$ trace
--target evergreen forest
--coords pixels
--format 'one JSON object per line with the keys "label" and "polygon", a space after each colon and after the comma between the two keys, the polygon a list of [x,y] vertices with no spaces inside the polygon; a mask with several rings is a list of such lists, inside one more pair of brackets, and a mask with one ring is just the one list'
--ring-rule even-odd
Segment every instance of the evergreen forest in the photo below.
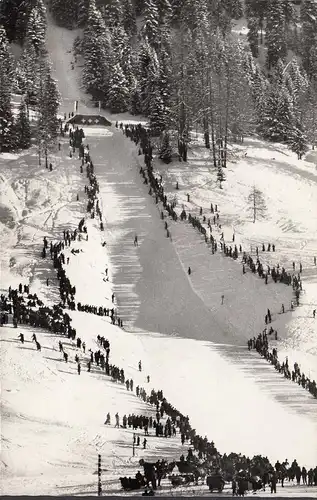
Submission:
{"label": "evergreen forest", "polygon": [[[310,144],[314,147],[316,139],[317,89],[317,0],[72,0],[49,0],[48,9],[56,24],[71,29],[79,29],[74,48],[75,56],[83,61],[83,83],[86,90],[96,102],[101,101],[102,107],[114,113],[129,112],[134,115],[146,115],[153,135],[160,136],[162,145],[161,158],[169,162],[172,139],[181,144],[188,144],[192,129],[199,130],[204,134],[205,146],[211,149],[215,167],[217,163],[217,149],[220,141],[226,166],[227,141],[242,140],[245,135],[255,133],[270,141],[286,143],[301,158]],[[45,50],[46,15],[43,0],[2,0],[0,12],[0,108],[0,145],[3,150],[10,148],[10,141],[25,148],[29,141],[27,111],[29,104],[35,105],[40,115],[38,141],[43,150],[47,150],[57,131],[56,117],[58,102],[57,86],[50,74],[49,58]],[[13,120],[10,108],[10,95],[12,91],[23,94],[23,101],[17,119]],[[14,66],[9,47],[11,41],[22,45],[22,56]],[[239,20],[245,20],[248,30],[246,36],[239,31]]]}

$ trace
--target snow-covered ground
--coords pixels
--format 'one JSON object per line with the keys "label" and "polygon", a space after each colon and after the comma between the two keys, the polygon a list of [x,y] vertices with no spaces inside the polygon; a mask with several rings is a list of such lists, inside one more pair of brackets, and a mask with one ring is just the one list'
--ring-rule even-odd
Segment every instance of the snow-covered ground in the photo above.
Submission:
{"label": "snow-covered ground", "polygon": [[[237,243],[249,248],[263,242],[276,243],[276,253],[264,253],[268,263],[279,262],[289,269],[292,261],[303,262],[304,293],[300,308],[279,316],[281,303],[290,304],[291,292],[285,285],[270,284],[266,287],[261,280],[248,274],[243,277],[240,264],[211,253],[196,231],[186,223],[171,224],[172,242],[167,238],[156,206],[140,179],[137,153],[133,144],[112,126],[106,135],[86,133],[100,186],[101,207],[107,224],[102,234],[93,221],[87,221],[89,240],[72,244],[81,252],[70,256],[67,274],[76,288],[76,301],[107,307],[115,290],[118,313],[124,320],[124,330],[111,326],[107,319],[80,312],[71,312],[78,336],[94,350],[96,335],[102,334],[111,341],[111,360],[138,384],[163,390],[168,400],[190,418],[191,423],[198,433],[214,441],[220,452],[267,455],[271,460],[297,459],[302,466],[311,467],[317,465],[317,403],[304,390],[281,376],[255,353],[248,353],[244,341],[262,329],[266,307],[272,308],[274,324],[282,339],[279,350],[283,347],[290,360],[296,359],[311,375],[316,372],[316,326],[311,314],[316,298],[316,269],[312,265],[317,242],[316,172],[314,163],[297,161],[283,146],[268,145],[256,139],[249,139],[240,147],[235,147],[222,190],[216,185],[214,172],[204,149],[196,145],[191,152],[189,164],[155,165],[162,172],[165,190],[174,196],[176,179],[179,183],[178,202],[196,212],[201,205],[207,214],[211,202],[218,203],[225,239],[230,240],[234,230]],[[39,354],[30,340],[33,331],[23,328],[27,342],[23,347],[17,340],[18,330],[5,326],[1,331],[2,429],[1,492],[8,494],[95,494],[97,454],[101,453],[104,465],[103,488],[108,493],[119,492],[118,476],[135,474],[140,458],[164,457],[171,460],[180,456],[180,439],[167,440],[150,437],[148,451],[139,450],[132,458],[132,431],[103,426],[106,413],[129,413],[148,414],[151,410],[131,393],[98,372],[88,373],[82,358],[82,374],[78,376],[74,359],[76,348],[67,340],[70,364],[62,362],[58,348],[59,337],[45,332],[36,332],[43,349]],[[54,303],[58,296],[56,277],[49,260],[40,257],[43,236],[57,240],[64,229],[75,228],[85,212],[85,174],[80,174],[79,161],[68,157],[68,146],[66,138],[60,152],[55,152],[52,173],[39,165],[34,151],[19,155],[1,155],[0,209],[1,213],[1,289],[27,282],[46,303]],[[72,41],[77,33],[50,26],[48,32],[49,48],[63,98],[61,113],[72,111],[74,99],[80,99],[80,110],[93,111],[87,98],[79,88],[77,70],[70,71]],[[268,208],[267,220],[252,225],[247,217],[245,199],[254,183],[264,192]],[[286,488],[285,495],[304,494],[306,489]],[[194,272],[189,281],[186,270],[189,264]],[[139,238],[139,248],[132,245],[135,233]],[[104,280],[106,266],[110,271],[110,282]],[[224,307],[219,307],[222,292],[226,295]],[[140,374],[136,368],[140,358],[144,367]],[[191,194],[192,205],[186,202],[186,192]],[[130,116],[112,118],[129,121]],[[45,286],[48,276],[52,286]]]}
{"label": "snow-covered ground", "polygon": [[85,203],[84,184],[80,180],[79,162],[67,157],[68,148],[66,139],[63,139],[61,152],[56,151],[49,160],[53,165],[53,170],[46,169],[44,159],[39,167],[36,151],[32,150],[16,155],[0,154],[0,206],[1,288],[17,285],[22,279],[25,283],[30,280],[33,290],[40,293],[44,299],[50,303],[56,298],[51,296],[51,292],[38,285],[45,283],[47,277],[51,279],[53,283],[57,283],[55,272],[48,263],[41,258],[41,253],[44,235],[52,239],[59,239],[62,232],[65,227],[75,228],[83,214]]}
{"label": "snow-covered ground", "polygon": [[[255,138],[247,138],[242,146],[235,145],[230,156],[232,160],[225,171],[226,180],[220,190],[209,153],[205,149],[194,143],[190,152],[188,165],[177,162],[167,166],[157,162],[156,167],[163,176],[164,189],[171,199],[176,196],[178,205],[198,215],[201,206],[206,217],[210,217],[210,203],[217,204],[220,212],[221,229],[213,227],[213,233],[218,241],[223,231],[226,244],[231,245],[234,233],[236,245],[240,245],[255,258],[257,245],[261,262],[274,267],[278,264],[293,274],[292,262],[295,262],[295,273],[299,273],[299,266],[302,262],[303,294],[298,308],[290,312],[290,301],[295,298],[290,287],[271,283],[266,287],[260,279],[252,276],[252,284],[246,275],[242,277],[241,260],[229,263],[229,267],[239,269],[240,281],[232,286],[232,278],[226,279],[226,271],[221,267],[220,282],[215,290],[214,279],[210,272],[215,272],[215,262],[219,256],[210,256],[192,277],[192,284],[207,305],[219,309],[219,297],[223,292],[230,309],[225,309],[226,318],[230,315],[232,304],[234,318],[238,317],[239,311],[248,318],[252,317],[252,309],[262,307],[262,317],[256,312],[259,323],[255,320],[251,326],[255,335],[264,325],[264,315],[269,304],[267,294],[275,298],[273,326],[278,330],[280,340],[277,345],[282,356],[288,355],[291,362],[298,361],[305,373],[316,379],[317,375],[317,323],[312,314],[317,305],[317,266],[313,264],[317,253],[317,155],[312,151],[308,153],[306,161],[300,160],[284,146],[269,144]],[[197,234],[197,245],[190,250],[190,245],[184,243],[184,232],[176,225],[172,230],[174,243],[186,269],[189,264],[196,270],[192,262],[193,255],[203,245]],[[253,223],[247,200],[253,186],[262,191],[267,208],[264,218]],[[242,329],[250,337],[254,335],[240,317],[234,326],[235,330]],[[276,252],[262,252],[262,242],[267,249],[268,242],[276,245]],[[241,294],[246,301],[244,309],[233,305],[241,300]],[[282,302],[285,306],[286,314],[280,314]],[[253,297],[249,297],[246,288],[252,288]],[[174,190],[177,181],[179,185],[179,191]],[[187,203],[187,192],[191,202]]]}

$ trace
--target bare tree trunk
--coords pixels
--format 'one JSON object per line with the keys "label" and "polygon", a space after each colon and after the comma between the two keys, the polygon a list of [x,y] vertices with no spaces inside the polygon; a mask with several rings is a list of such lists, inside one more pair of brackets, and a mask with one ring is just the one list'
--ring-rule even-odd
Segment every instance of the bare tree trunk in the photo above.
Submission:
{"label": "bare tree trunk", "polygon": [[230,70],[231,69],[227,68],[227,94],[226,104],[225,125],[225,131],[224,144],[223,163],[223,167],[226,168],[227,158],[227,149],[228,131],[229,111],[230,101],[231,81],[229,72]]}
{"label": "bare tree trunk", "polygon": [[209,70],[208,70],[209,90],[209,105],[210,115],[211,129],[212,145],[213,163],[215,168],[217,168],[216,148],[215,131],[214,122],[213,103],[212,88],[211,83],[211,79]]}

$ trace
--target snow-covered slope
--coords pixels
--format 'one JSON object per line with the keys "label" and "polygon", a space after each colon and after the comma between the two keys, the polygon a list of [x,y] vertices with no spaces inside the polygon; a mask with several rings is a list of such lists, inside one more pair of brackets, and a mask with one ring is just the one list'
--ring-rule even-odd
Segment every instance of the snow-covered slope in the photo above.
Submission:
{"label": "snow-covered slope", "polygon": [[[69,363],[65,363],[58,348],[58,337],[49,333],[36,331],[42,349],[39,353],[31,339],[31,330],[23,329],[26,340],[24,346],[17,340],[17,330],[3,326],[1,333],[2,423],[1,494],[94,494],[97,490],[97,477],[96,473],[98,454],[102,454],[103,483],[105,492],[111,493],[120,489],[119,476],[137,473],[139,458],[151,459],[157,449],[169,460],[176,458],[179,439],[172,438],[167,441],[150,434],[147,451],[141,446],[136,448],[136,456],[132,457],[133,431],[114,428],[115,412],[119,413],[121,423],[124,414],[154,415],[153,411],[123,386],[112,381],[95,364],[89,374],[85,367],[90,355],[76,349],[75,343],[62,338],[64,349],[69,355]],[[100,318],[93,321],[90,315],[83,313],[74,313],[74,322],[87,346],[97,350],[96,337],[98,333],[109,338],[114,354],[111,358],[127,357],[134,343],[121,336],[119,330]],[[146,386],[146,374],[137,372],[137,360],[133,366],[127,366],[126,375],[133,377],[135,383]],[[74,359],[76,351],[80,357],[82,372],[79,377]],[[107,427],[104,422],[109,411],[111,415],[112,425]],[[111,342],[119,336],[122,343]],[[143,433],[140,429],[137,433],[143,439]],[[119,351],[121,356],[114,355]]]}
{"label": "snow-covered slope", "polygon": [[[284,285],[269,283],[266,287],[259,278],[247,274],[243,276],[241,262],[229,262],[227,269],[219,264],[219,255],[212,256],[197,233],[195,244],[188,245],[188,237],[184,238],[184,229],[177,225],[172,229],[173,242],[186,269],[189,264],[195,270],[194,255],[198,253],[205,255],[191,280],[193,286],[206,305],[214,309],[216,317],[221,310],[228,319],[232,313],[233,328],[242,336],[250,338],[264,327],[264,315],[274,299],[274,312],[273,327],[277,329],[281,340],[277,345],[282,355],[288,355],[291,362],[298,361],[305,373],[317,379],[317,323],[312,314],[317,305],[317,266],[313,263],[317,253],[317,158],[313,151],[307,155],[307,161],[300,160],[283,145],[268,144],[258,139],[246,139],[242,147],[235,145],[230,155],[231,160],[226,171],[226,180],[220,190],[209,154],[198,142],[193,144],[187,165],[176,163],[166,166],[156,162],[156,167],[163,176],[164,188],[171,198],[176,195],[179,208],[183,206],[197,216],[201,206],[206,217],[210,217],[210,203],[218,204],[221,228],[213,227],[213,233],[218,240],[224,231],[224,241],[231,246],[233,233],[236,245],[240,245],[256,259],[256,249],[258,245],[260,261],[265,265],[285,267],[288,272],[293,273],[292,263],[295,262],[295,274],[302,263],[303,294],[298,308],[291,312],[290,303],[294,298],[292,289]],[[253,224],[247,199],[254,185],[262,191],[267,207],[265,217]],[[276,245],[276,252],[262,252],[262,242],[267,249],[268,242]],[[219,296],[225,294],[226,308],[220,308]],[[279,314],[284,303],[286,314]],[[194,230],[188,226],[185,234],[189,234]],[[176,180],[179,184],[179,191],[175,191]],[[191,195],[187,204],[187,193]],[[244,302],[244,307],[239,306]]]}
{"label": "snow-covered slope", "polygon": [[[161,167],[165,189],[175,196],[174,185],[179,180],[178,204],[186,203],[186,193],[190,192],[194,204],[208,210],[211,202],[218,203],[225,237],[229,239],[235,229],[237,241],[248,247],[262,241],[276,243],[275,258],[282,264],[301,257],[305,292],[309,305],[302,304],[293,314],[278,315],[281,302],[287,303],[289,291],[286,286],[270,284],[267,288],[257,277],[242,274],[239,264],[210,253],[193,228],[184,224],[172,225],[172,242],[166,238],[157,207],[140,180],[138,158],[133,145],[115,128],[106,136],[87,136],[100,186],[101,205],[107,228],[102,235],[89,220],[89,240],[75,244],[82,252],[70,256],[67,273],[76,288],[77,300],[89,304],[108,306],[114,288],[119,316],[123,317],[125,330],[110,326],[107,319],[80,312],[72,313],[73,325],[88,348],[96,349],[95,338],[100,333],[111,341],[111,359],[139,384],[146,385],[145,375],[151,376],[149,387],[162,388],[168,400],[189,417],[197,432],[213,440],[220,451],[267,455],[272,460],[296,459],[308,468],[317,464],[317,453],[314,438],[317,434],[316,402],[303,389],[279,376],[271,366],[245,348],[245,339],[261,328],[266,307],[272,307],[275,327],[296,347],[285,345],[288,357],[304,355],[303,361],[313,372],[316,360],[314,324],[312,320],[299,317],[311,311],[315,276],[311,261],[316,243],[315,178],[314,165],[294,160],[283,148],[251,140],[235,153],[238,162],[230,164],[223,190],[218,189],[203,148],[195,148],[190,163]],[[180,456],[180,439],[172,440],[149,438],[149,449],[132,456],[132,431],[103,426],[108,410],[114,420],[114,412],[147,414],[150,410],[128,391],[98,372],[87,373],[84,356],[81,376],[76,373],[75,346],[67,345],[71,360],[66,366],[57,349],[59,338],[46,332],[36,332],[43,351],[38,353],[30,341],[33,331],[23,329],[28,342],[23,346],[16,339],[21,329],[1,328],[2,432],[2,492],[13,494],[95,494],[97,453],[101,453],[104,462],[103,487],[106,492],[118,492],[120,475],[133,475],[138,469],[138,458],[165,457],[170,460]],[[85,211],[84,193],[85,175],[80,174],[78,161],[67,157],[67,140],[56,155],[53,172],[38,167],[36,157],[31,154],[15,158],[1,157],[2,268],[1,281],[3,288],[30,280],[32,289],[50,303],[57,300],[56,279],[49,260],[40,257],[43,236],[57,240],[64,229],[75,227]],[[48,35],[50,52],[63,97],[61,112],[72,111],[72,101],[79,98],[82,111],[90,102],[78,87],[78,74],[70,69],[72,41],[76,33],[49,25]],[[259,183],[268,201],[270,223],[256,224],[257,233],[245,217],[245,197],[253,183]],[[301,210],[294,209],[296,196],[306,204]],[[110,268],[110,282],[104,282],[106,266]],[[220,309],[219,300],[224,292],[226,308]],[[190,281],[185,271],[188,265],[194,269]],[[139,235],[139,248],[133,245],[134,234]],[[136,369],[140,358],[144,368],[140,374]],[[281,188],[290,185],[281,199]],[[47,276],[53,286],[46,287]],[[293,323],[296,335],[290,330]]]}

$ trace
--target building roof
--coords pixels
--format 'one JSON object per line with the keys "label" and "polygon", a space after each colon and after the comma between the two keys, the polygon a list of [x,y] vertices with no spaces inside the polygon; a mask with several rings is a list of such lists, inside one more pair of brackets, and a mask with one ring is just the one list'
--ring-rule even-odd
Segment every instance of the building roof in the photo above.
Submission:
{"label": "building roof", "polygon": [[77,114],[67,120],[67,124],[68,123],[73,125],[84,126],[86,127],[91,125],[98,126],[110,126],[113,124],[106,118],[98,114],[94,115],[95,114]]}

